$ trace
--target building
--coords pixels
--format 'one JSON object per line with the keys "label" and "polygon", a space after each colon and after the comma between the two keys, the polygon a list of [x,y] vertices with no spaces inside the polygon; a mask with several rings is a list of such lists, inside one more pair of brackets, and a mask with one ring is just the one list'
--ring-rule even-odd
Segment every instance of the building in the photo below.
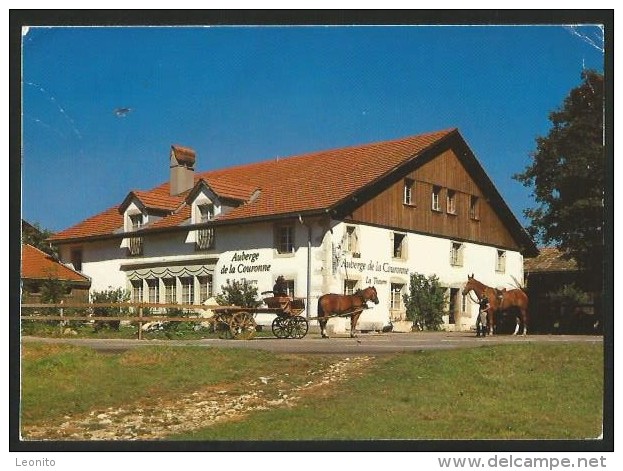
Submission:
{"label": "building", "polygon": [[91,283],[89,278],[62,264],[46,253],[28,244],[23,244],[21,250],[21,269],[22,303],[40,303],[46,283],[62,282],[63,290],[62,300],[74,303],[88,302]]}
{"label": "building", "polygon": [[[515,278],[523,279],[523,254],[537,254],[535,247],[456,128],[394,140],[305,154],[205,172],[195,173],[196,155],[193,149],[172,145],[169,156],[170,180],[148,191],[132,190],[121,203],[52,236],[50,241],[57,246],[62,260],[93,279],[93,290],[121,287],[131,290],[133,301],[202,303],[230,279],[243,280],[256,284],[259,292],[270,290],[279,274],[286,278],[290,294],[311,300],[307,315],[316,316],[316,301],[321,294],[350,292],[369,285],[376,286],[381,303],[361,315],[358,328],[373,330],[406,319],[402,295],[408,288],[410,273],[436,274],[447,289],[449,313],[444,320],[447,329],[466,330],[474,326],[477,307],[459,293],[470,272],[489,285],[506,286]],[[333,329],[340,330],[343,319],[332,319]]]}
{"label": "building", "polygon": [[[587,272],[580,270],[575,260],[554,247],[540,247],[538,257],[526,258],[524,263],[525,277],[524,284],[529,293],[530,301],[530,310],[533,315],[532,330],[543,333],[588,333],[592,334],[601,332],[603,328],[601,307],[599,294],[591,292],[591,288],[594,284]],[[562,296],[552,296],[553,293],[561,293],[564,288],[570,286],[584,293],[585,298],[582,302],[560,299]]]}

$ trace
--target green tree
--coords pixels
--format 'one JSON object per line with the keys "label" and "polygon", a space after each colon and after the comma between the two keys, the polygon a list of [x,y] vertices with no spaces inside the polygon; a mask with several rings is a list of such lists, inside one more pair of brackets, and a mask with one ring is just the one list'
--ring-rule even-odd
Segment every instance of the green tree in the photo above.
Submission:
{"label": "green tree", "polygon": [[533,196],[538,205],[523,212],[530,220],[528,231],[532,236],[548,245],[553,244],[568,256],[576,260],[580,268],[591,272],[596,280],[601,280],[604,242],[604,174],[605,164],[604,141],[604,76],[596,71],[588,70],[583,72],[581,85],[571,90],[560,109],[550,113],[551,128],[547,136],[536,138],[537,149],[532,155],[533,162],[523,172],[512,176],[525,186],[534,188]]}
{"label": "green tree", "polygon": [[[56,272],[49,272],[46,279],[41,283],[40,298],[42,304],[58,304],[62,302],[70,287],[67,282],[58,278]],[[46,310],[48,314],[60,314],[60,308],[51,308]]]}
{"label": "green tree", "polygon": [[440,284],[439,279],[435,274],[428,277],[418,273],[414,273],[410,276],[409,293],[402,296],[405,304],[407,318],[415,323],[420,325],[424,330],[439,330],[443,322],[442,316],[445,314],[446,303],[445,294],[445,289]]}
{"label": "green tree", "polygon": [[42,251],[57,258],[58,258],[57,249],[49,244],[46,239],[53,235],[53,231],[43,228],[36,222],[32,224],[24,223],[22,225],[22,244],[27,244],[37,248]]}
{"label": "green tree", "polygon": [[63,298],[67,293],[69,287],[66,281],[58,279],[55,273],[48,273],[46,280],[42,282],[41,289],[41,302],[45,304],[55,304],[60,303]]}
{"label": "green tree", "polygon": [[257,300],[258,294],[257,288],[245,280],[239,281],[226,279],[226,285],[221,286],[222,293],[221,293],[216,296],[216,300],[219,305],[229,305],[254,308],[260,306],[262,302]]}

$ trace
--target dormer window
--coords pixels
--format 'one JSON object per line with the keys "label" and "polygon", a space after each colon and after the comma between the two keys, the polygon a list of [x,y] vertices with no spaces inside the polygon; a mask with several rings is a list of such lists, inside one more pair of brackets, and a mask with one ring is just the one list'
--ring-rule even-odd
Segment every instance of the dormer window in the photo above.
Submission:
{"label": "dormer window", "polygon": [[130,231],[134,232],[139,230],[142,227],[143,223],[143,215],[141,214],[133,214],[129,216],[130,226]]}
{"label": "dormer window", "polygon": [[202,204],[198,206],[198,223],[204,223],[209,221],[214,218],[214,204]]}

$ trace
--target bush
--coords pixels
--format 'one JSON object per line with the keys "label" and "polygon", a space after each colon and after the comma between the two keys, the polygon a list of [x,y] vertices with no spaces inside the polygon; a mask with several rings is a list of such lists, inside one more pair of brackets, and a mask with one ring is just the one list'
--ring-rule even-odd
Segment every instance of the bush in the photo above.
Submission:
{"label": "bush", "polygon": [[552,302],[574,306],[590,302],[590,296],[585,292],[580,289],[574,284],[570,284],[564,285],[556,291],[550,292],[547,295]]}
{"label": "bush", "polygon": [[216,296],[216,300],[219,305],[231,305],[241,307],[255,308],[261,305],[261,301],[257,301],[258,293],[257,288],[249,283],[245,280],[241,281],[231,281],[227,278],[226,283],[228,284],[221,286],[222,292]]}
{"label": "bush", "polygon": [[[113,289],[110,286],[109,289],[102,291],[95,291],[91,293],[91,302],[96,304],[99,303],[121,303],[128,302],[130,298],[130,294],[128,291],[121,288]],[[128,308],[104,307],[94,307],[93,312],[94,316],[101,317],[111,317],[126,316],[129,312]],[[95,322],[94,327],[94,331],[97,332],[105,327],[111,328],[115,330],[119,330],[120,321],[108,321],[100,320]]]}
{"label": "bush", "polygon": [[445,295],[445,289],[440,285],[438,277],[435,274],[428,277],[418,273],[413,273],[410,278],[409,293],[402,296],[406,307],[406,314],[408,319],[419,325],[425,330],[440,330],[440,326],[444,323],[442,317],[445,313],[446,302]]}

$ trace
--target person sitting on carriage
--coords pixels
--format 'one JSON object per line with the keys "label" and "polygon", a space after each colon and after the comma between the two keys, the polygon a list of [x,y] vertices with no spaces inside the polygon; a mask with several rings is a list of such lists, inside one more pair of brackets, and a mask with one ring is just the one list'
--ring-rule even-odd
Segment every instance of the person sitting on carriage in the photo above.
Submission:
{"label": "person sitting on carriage", "polygon": [[485,337],[487,332],[487,314],[491,307],[489,300],[484,291],[479,303],[479,311],[477,319],[476,324],[477,337]]}
{"label": "person sitting on carriage", "polygon": [[277,277],[275,284],[273,288],[273,296],[278,297],[283,297],[287,296],[287,284],[283,276],[281,276],[281,275]]}

